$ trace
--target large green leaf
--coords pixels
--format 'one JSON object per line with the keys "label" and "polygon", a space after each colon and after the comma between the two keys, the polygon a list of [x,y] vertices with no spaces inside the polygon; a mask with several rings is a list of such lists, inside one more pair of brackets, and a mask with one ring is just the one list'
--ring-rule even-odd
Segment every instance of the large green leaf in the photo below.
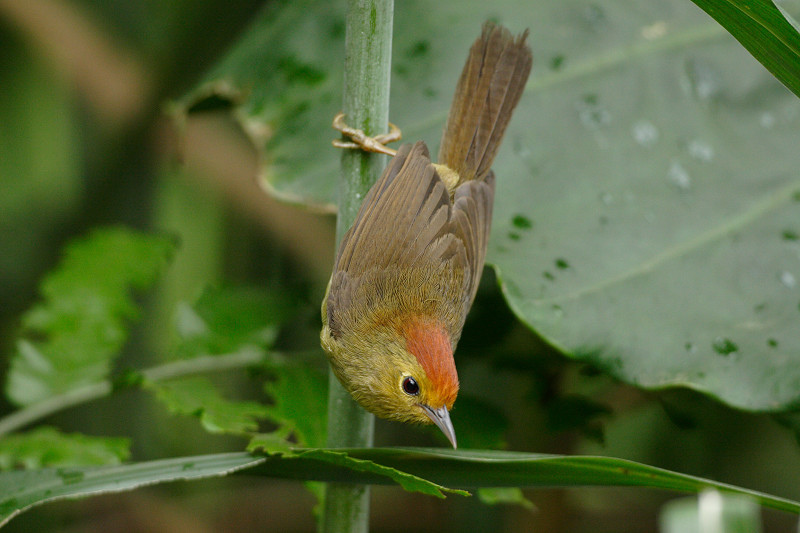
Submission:
{"label": "large green leaf", "polygon": [[236,106],[235,114],[245,130],[251,137],[261,156],[261,179],[266,188],[285,201],[311,205],[317,208],[332,211],[335,203],[337,154],[329,145],[334,133],[330,126],[333,116],[341,107],[342,59],[344,32],[344,2],[324,2],[312,0],[277,2],[268,6],[262,16],[231,51],[194,90],[173,106],[173,112],[179,116],[193,108],[206,108],[225,100]]}
{"label": "large green leaf", "polygon": [[22,511],[49,501],[130,490],[155,483],[208,477],[236,472],[293,479],[378,484],[400,483],[405,489],[440,496],[444,486],[465,488],[498,487],[524,487],[637,486],[684,492],[696,492],[711,488],[727,493],[747,496],[764,506],[796,514],[800,513],[800,503],[786,499],[624,460],[604,457],[543,455],[510,452],[433,449],[376,448],[348,450],[296,450],[291,454],[260,457],[244,453],[234,453],[178,458],[109,467],[6,472],[0,474],[0,526]]}
{"label": "large green leaf", "polygon": [[[489,260],[495,265],[505,297],[516,314],[560,350],[592,362],[630,383],[653,388],[680,384],[715,395],[731,405],[756,411],[788,407],[800,399],[800,338],[795,333],[800,320],[796,279],[800,274],[798,259],[798,155],[800,103],[731,40],[672,3],[640,22],[641,36],[610,42],[572,68],[567,57],[561,70],[534,79],[520,107],[521,115],[546,124],[549,131],[524,132],[525,120],[516,119],[509,140],[515,155],[498,175],[497,211]],[[606,13],[603,26],[622,20]]]}
{"label": "large green leaf", "polygon": [[[518,316],[564,353],[590,361],[627,382],[650,388],[681,385],[704,391],[736,406],[756,410],[776,410],[800,401],[800,351],[798,295],[800,236],[800,153],[800,103],[717,24],[686,0],[586,3],[575,0],[532,4],[515,0],[491,3],[405,2],[396,8],[391,116],[409,140],[423,139],[436,148],[454,86],[467,49],[487,17],[519,30],[528,27],[535,58],[533,73],[494,167],[498,180],[493,231],[488,260],[496,268],[506,300]],[[328,145],[332,133],[327,122],[340,105],[343,4],[306,1],[270,9],[198,88],[179,103],[178,110],[214,101],[205,97],[235,95],[236,112],[262,152],[264,183],[281,197],[320,208],[335,205],[338,156]],[[800,12],[800,2],[781,2],[786,12]]]}

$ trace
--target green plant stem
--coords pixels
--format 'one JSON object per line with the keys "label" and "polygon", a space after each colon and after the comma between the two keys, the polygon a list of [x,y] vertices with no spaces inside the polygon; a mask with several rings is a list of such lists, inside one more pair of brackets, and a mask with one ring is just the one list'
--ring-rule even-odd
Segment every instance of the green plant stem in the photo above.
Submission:
{"label": "green plant stem", "polygon": [[[149,382],[158,382],[179,377],[203,373],[215,372],[258,365],[270,359],[281,356],[273,353],[266,354],[257,348],[224,355],[210,355],[172,362],[143,370],[139,373],[143,380]],[[0,419],[0,437],[53,414],[75,406],[107,396],[114,390],[114,383],[109,379],[100,382],[75,389],[22,408]]]}
{"label": "green plant stem", "polygon": [[[361,129],[368,135],[384,133],[388,128],[390,73],[393,12],[393,0],[349,0],[346,21],[346,39],[343,110],[346,122],[353,127]],[[362,200],[385,166],[385,157],[356,150],[347,150],[342,155],[342,173],[340,179],[337,230],[338,243],[354,221]],[[355,403],[331,372],[329,381],[328,432],[328,446],[333,448],[348,447],[371,447],[373,438],[374,418]],[[369,508],[369,486],[337,483],[329,483],[326,489],[325,506],[321,529],[327,533],[342,532],[366,532],[368,528]]]}

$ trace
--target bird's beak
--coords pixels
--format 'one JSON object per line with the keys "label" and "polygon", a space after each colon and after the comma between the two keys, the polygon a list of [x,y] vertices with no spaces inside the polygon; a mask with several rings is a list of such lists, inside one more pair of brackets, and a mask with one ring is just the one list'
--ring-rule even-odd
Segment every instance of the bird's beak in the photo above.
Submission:
{"label": "bird's beak", "polygon": [[421,406],[427,415],[439,428],[443,432],[450,442],[455,450],[457,447],[455,431],[449,415],[447,407],[443,406],[437,409],[434,409],[426,405],[421,405]]}

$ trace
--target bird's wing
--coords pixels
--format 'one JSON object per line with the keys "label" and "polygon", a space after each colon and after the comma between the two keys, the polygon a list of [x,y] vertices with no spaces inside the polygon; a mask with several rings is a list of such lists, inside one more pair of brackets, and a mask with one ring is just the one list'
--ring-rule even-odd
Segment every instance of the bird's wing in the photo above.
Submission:
{"label": "bird's wing", "polygon": [[352,276],[358,276],[373,269],[385,269],[391,266],[404,267],[412,266],[424,255],[430,255],[429,247],[447,235],[451,208],[447,189],[430,162],[428,151],[424,143],[418,142],[413,145],[403,145],[390,163],[379,180],[369,191],[350,230],[345,234],[339,247],[334,272],[342,271]]}
{"label": "bird's wing", "polygon": [[494,173],[490,171],[484,179],[467,181],[456,188],[454,195],[451,219],[451,232],[465,246],[465,256],[469,264],[470,272],[474,273],[469,279],[469,286],[465,288],[465,314],[473,302],[478,286],[483,268],[491,226],[492,212],[495,184],[495,178]]}
{"label": "bird's wing", "polygon": [[[359,285],[367,279],[374,280],[384,272],[397,276],[397,272],[426,271],[434,275],[441,270],[442,288],[454,308],[462,310],[449,326],[453,333],[459,332],[465,315],[474,297],[483,264],[491,216],[494,182],[493,174],[483,180],[464,183],[456,189],[452,202],[446,186],[436,172],[424,143],[402,146],[366,197],[351,229],[345,234],[340,245],[328,293],[326,316],[333,335],[338,335],[336,315],[348,309]],[[451,282],[457,285],[444,290],[444,285]]]}

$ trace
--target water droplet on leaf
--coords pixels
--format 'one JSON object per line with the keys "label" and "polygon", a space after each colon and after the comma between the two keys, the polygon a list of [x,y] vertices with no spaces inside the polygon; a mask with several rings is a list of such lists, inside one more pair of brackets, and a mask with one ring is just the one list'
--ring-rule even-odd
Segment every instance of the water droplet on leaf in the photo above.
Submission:
{"label": "water droplet on leaf", "polygon": [[659,139],[660,133],[654,124],[648,120],[642,119],[633,124],[631,131],[636,142],[642,146],[649,148],[655,145]]}
{"label": "water droplet on leaf", "polygon": [[643,27],[641,31],[642,37],[648,40],[654,40],[662,37],[666,35],[668,28],[667,23],[663,21],[659,21],[650,25]]}
{"label": "water droplet on leaf", "polygon": [[709,100],[716,96],[720,91],[719,75],[715,72],[709,64],[695,60],[687,61],[686,70],[692,93],[700,100]]}
{"label": "water droplet on leaf", "polygon": [[781,283],[788,288],[795,288],[796,284],[797,284],[795,276],[791,272],[785,271],[781,271],[778,276]]}
{"label": "water droplet on leaf", "polygon": [[688,172],[682,164],[678,161],[673,161],[670,166],[667,173],[667,178],[680,189],[685,191],[689,189],[691,185],[691,178]]}
{"label": "water droplet on leaf", "polygon": [[706,142],[701,140],[696,139],[691,141],[690,141],[687,147],[690,156],[698,160],[705,162],[710,162],[714,156],[714,148]]}
{"label": "water droplet on leaf", "polygon": [[600,5],[594,4],[590,4],[585,11],[585,16],[588,22],[593,25],[598,25],[604,22],[606,18],[605,13],[603,9]]}
{"label": "water droplet on leaf", "polygon": [[528,145],[522,137],[515,137],[511,145],[513,153],[521,157],[525,158],[529,158],[531,155],[531,151],[528,146]]}
{"label": "water droplet on leaf", "polygon": [[579,117],[583,125],[589,129],[596,130],[607,126],[611,121],[611,113],[605,108],[598,103],[596,95],[587,95],[576,107],[578,111]]}

